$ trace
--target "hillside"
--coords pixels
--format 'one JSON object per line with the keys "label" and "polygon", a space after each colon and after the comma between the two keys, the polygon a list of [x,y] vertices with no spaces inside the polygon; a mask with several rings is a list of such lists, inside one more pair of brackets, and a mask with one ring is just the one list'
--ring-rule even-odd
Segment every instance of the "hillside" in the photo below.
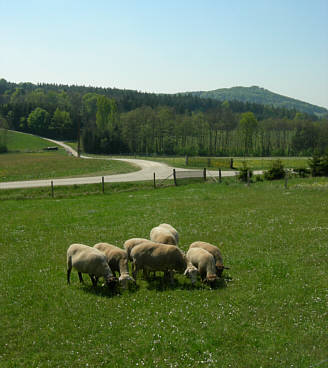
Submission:
{"label": "hillside", "polygon": [[210,98],[222,101],[228,100],[229,101],[236,100],[244,102],[249,102],[259,104],[270,105],[281,108],[292,109],[310,114],[314,114],[318,116],[322,116],[328,113],[327,109],[295,99],[274,93],[258,86],[253,86],[251,87],[239,87],[225,88],[209,91],[197,91],[185,93],[204,98]]}

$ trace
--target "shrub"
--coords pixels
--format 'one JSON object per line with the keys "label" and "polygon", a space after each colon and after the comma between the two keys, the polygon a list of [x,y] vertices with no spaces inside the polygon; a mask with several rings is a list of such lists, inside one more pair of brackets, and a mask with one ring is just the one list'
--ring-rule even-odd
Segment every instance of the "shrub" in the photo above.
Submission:
{"label": "shrub", "polygon": [[269,170],[264,173],[264,176],[266,180],[276,180],[281,179],[285,177],[285,172],[284,167],[281,160],[279,159],[272,162],[272,166]]}
{"label": "shrub", "polygon": [[242,162],[242,166],[239,170],[238,179],[243,182],[247,182],[248,180],[248,171],[250,179],[253,175],[253,171],[247,166],[247,162],[245,161]]}
{"label": "shrub", "polygon": [[313,158],[309,159],[309,164],[312,177],[321,176],[321,159],[319,154],[316,150],[316,152],[314,152],[312,157]]}
{"label": "shrub", "polygon": [[299,177],[304,178],[308,176],[309,176],[310,172],[310,170],[306,168],[302,167],[303,168],[297,168],[293,170]]}

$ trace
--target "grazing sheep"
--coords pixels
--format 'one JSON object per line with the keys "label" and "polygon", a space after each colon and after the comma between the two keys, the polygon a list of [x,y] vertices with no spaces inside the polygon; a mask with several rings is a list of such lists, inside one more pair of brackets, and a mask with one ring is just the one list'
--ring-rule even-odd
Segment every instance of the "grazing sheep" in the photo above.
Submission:
{"label": "grazing sheep", "polygon": [[67,253],[67,283],[70,284],[70,274],[73,267],[78,271],[79,278],[80,282],[83,282],[82,273],[88,273],[94,287],[96,288],[99,277],[104,277],[106,283],[108,287],[112,287],[117,280],[113,274],[107,262],[105,255],[97,249],[81,244],[73,244],[68,247]]}
{"label": "grazing sheep", "polygon": [[169,224],[163,223],[158,226],[159,227],[161,227],[169,230],[175,238],[176,240],[176,245],[178,245],[179,241],[179,235],[177,230],[172,226]]}
{"label": "grazing sheep", "polygon": [[204,249],[200,248],[189,248],[189,249],[186,255],[188,262],[189,262],[198,269],[203,282],[207,282],[212,283],[218,279],[217,272],[213,255]]}
{"label": "grazing sheep", "polygon": [[98,243],[94,245],[94,248],[102,252],[106,257],[109,266],[113,273],[118,272],[120,276],[119,275],[119,280],[122,286],[125,288],[127,287],[129,281],[135,282],[134,280],[129,274],[128,263],[128,259],[127,252],[120,248],[110,244],[106,243]]}
{"label": "grazing sheep", "polygon": [[143,242],[145,242],[149,241],[148,239],[140,238],[132,238],[127,240],[126,240],[123,245],[123,246],[127,253],[128,257],[129,260],[132,261],[132,259],[130,255],[132,249],[137,245]]}
{"label": "grazing sheep", "polygon": [[131,254],[135,268],[133,275],[135,279],[137,274],[138,270],[142,269],[146,271],[162,271],[170,274],[171,282],[173,282],[173,270],[182,273],[187,269],[187,263],[185,255],[179,248],[173,245],[167,244],[162,244],[154,242],[147,241],[140,244],[136,246],[132,249]]}
{"label": "grazing sheep", "polygon": [[150,239],[151,241],[163,244],[177,245],[177,240],[175,236],[168,228],[160,226],[157,226],[152,229],[150,233]]}
{"label": "grazing sheep", "polygon": [[224,267],[223,263],[223,259],[220,251],[218,247],[209,243],[201,241],[195,241],[197,242],[193,242],[190,246],[189,249],[194,248],[200,248],[204,249],[213,255],[215,262],[217,270],[217,274],[220,278],[224,269],[229,269],[228,267]]}

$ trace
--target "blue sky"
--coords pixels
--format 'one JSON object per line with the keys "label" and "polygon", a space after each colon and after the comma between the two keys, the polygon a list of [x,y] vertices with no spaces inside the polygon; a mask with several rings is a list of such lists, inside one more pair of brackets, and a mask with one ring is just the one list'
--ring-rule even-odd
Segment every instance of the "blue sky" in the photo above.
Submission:
{"label": "blue sky", "polygon": [[197,90],[210,90],[235,86],[248,86],[257,85],[278,93],[328,108],[328,0],[174,0],[115,0],[55,0],[0,0],[0,77],[12,82],[42,82],[99,86],[132,89],[141,91],[170,93]]}

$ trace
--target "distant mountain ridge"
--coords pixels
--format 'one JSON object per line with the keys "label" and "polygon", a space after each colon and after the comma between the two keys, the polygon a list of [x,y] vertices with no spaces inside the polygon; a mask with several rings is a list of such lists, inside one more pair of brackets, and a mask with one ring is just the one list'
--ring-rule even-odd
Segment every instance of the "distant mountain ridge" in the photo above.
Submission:
{"label": "distant mountain ridge", "polygon": [[279,107],[289,109],[293,109],[310,114],[316,115],[319,117],[328,114],[328,109],[295,99],[274,93],[266,89],[257,86],[245,87],[237,86],[237,87],[217,89],[210,91],[196,91],[181,93],[182,94],[189,94],[203,98],[209,98],[224,101],[238,100],[238,101],[254,103],[266,105],[272,105],[275,107]]}

